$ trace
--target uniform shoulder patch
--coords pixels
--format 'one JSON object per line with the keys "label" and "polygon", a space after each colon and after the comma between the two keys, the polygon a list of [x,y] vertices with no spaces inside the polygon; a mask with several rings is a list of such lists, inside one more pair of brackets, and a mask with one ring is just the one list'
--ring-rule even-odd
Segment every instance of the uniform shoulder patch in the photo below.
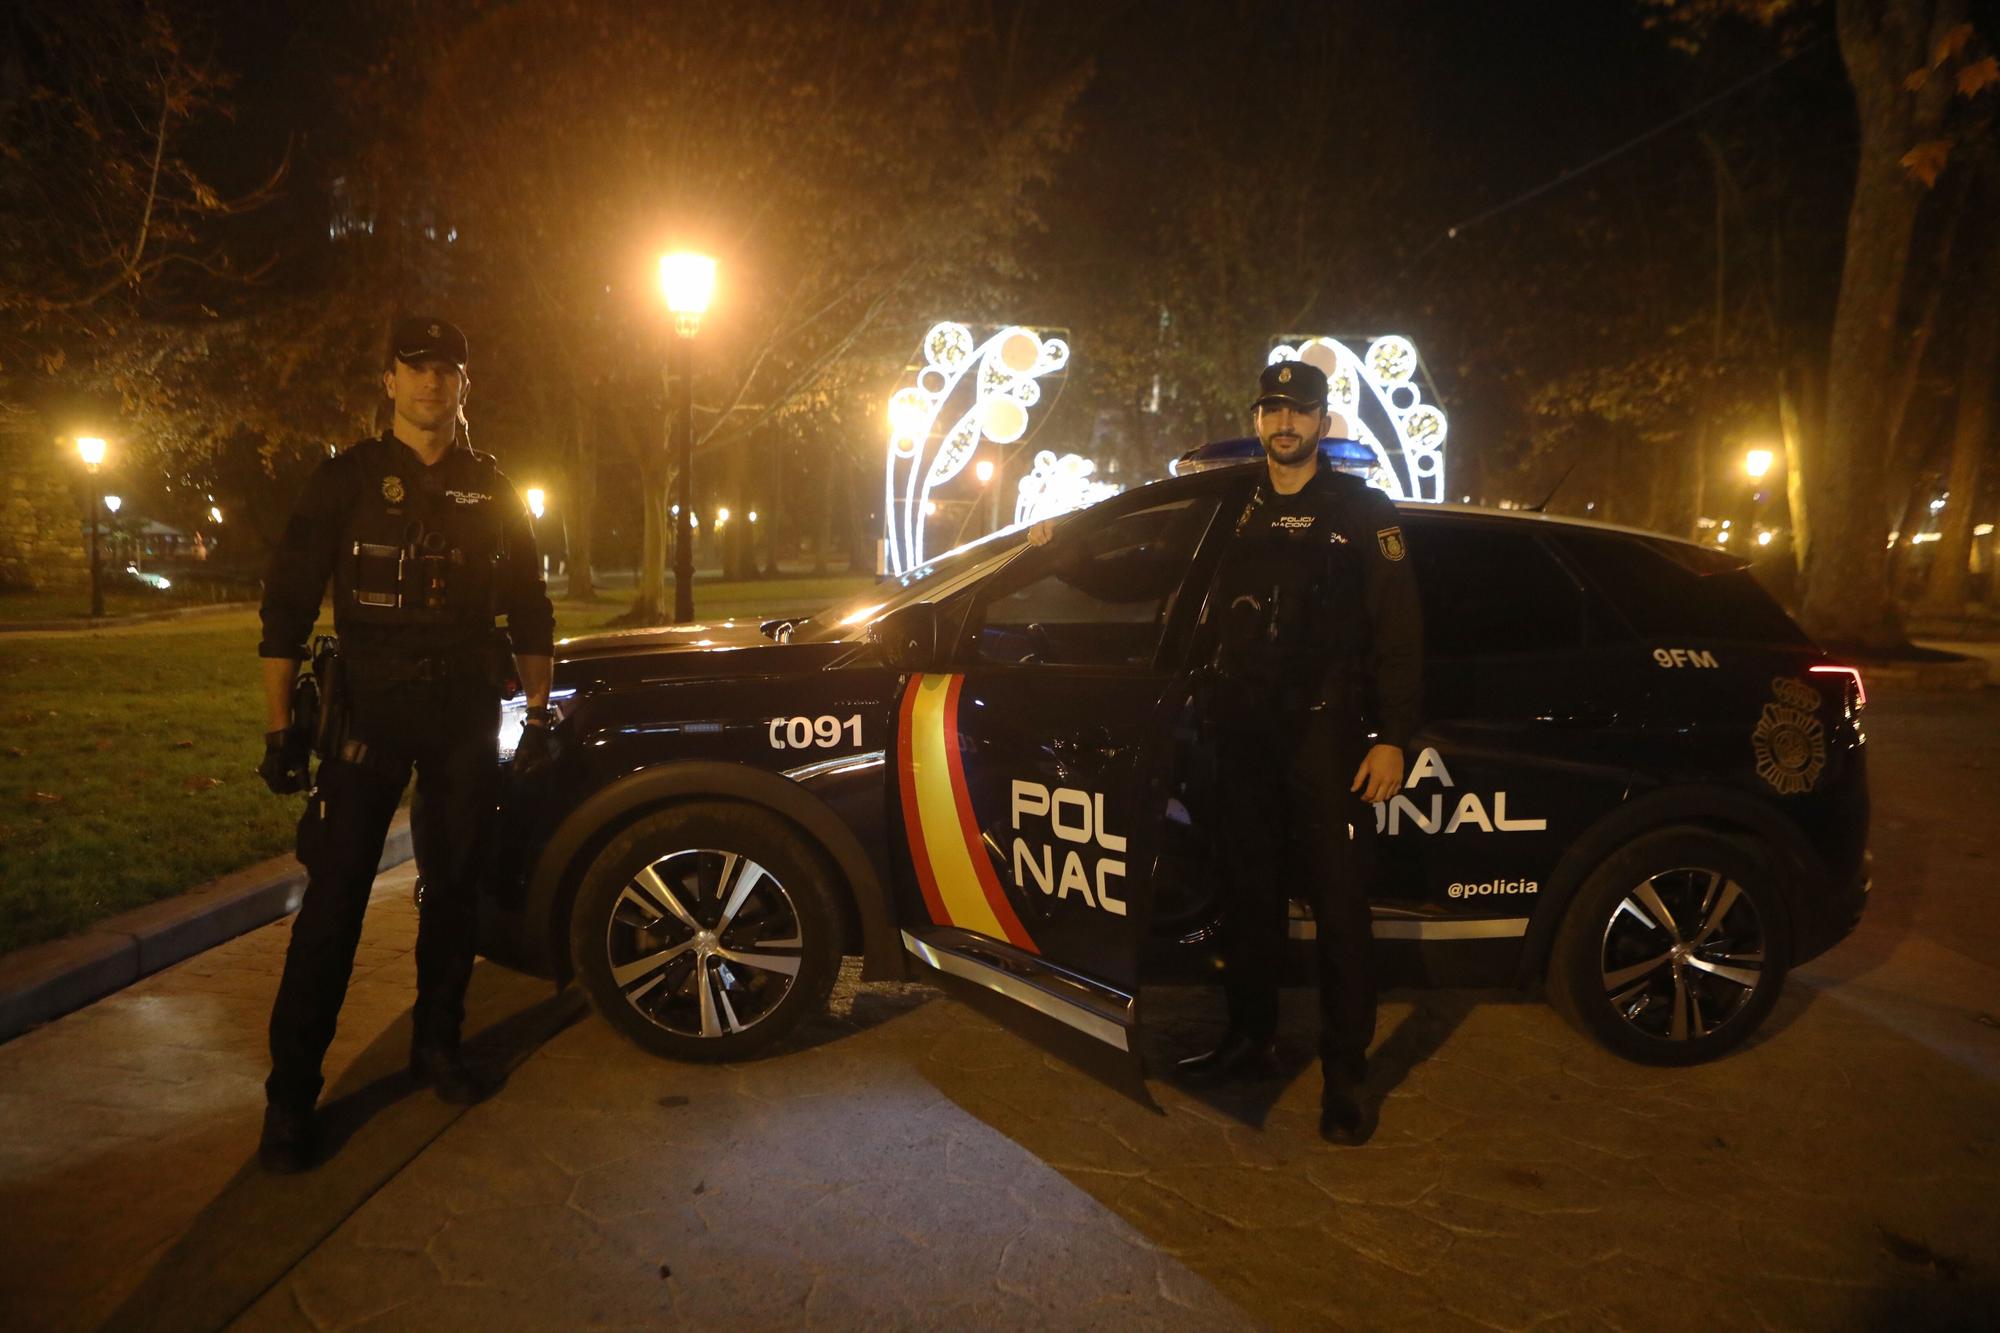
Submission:
{"label": "uniform shoulder patch", "polygon": [[1378,547],[1385,559],[1392,561],[1400,561],[1404,558],[1406,549],[1400,526],[1392,526],[1377,530]]}

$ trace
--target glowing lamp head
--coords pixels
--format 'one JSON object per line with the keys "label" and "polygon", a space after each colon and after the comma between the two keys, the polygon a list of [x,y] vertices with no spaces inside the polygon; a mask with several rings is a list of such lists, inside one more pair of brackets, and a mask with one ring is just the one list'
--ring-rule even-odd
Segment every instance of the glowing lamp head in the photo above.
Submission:
{"label": "glowing lamp head", "polygon": [[677,331],[683,336],[693,336],[712,299],[717,265],[712,257],[690,252],[678,252],[662,256],[660,262],[660,284],[669,310],[675,317]]}
{"label": "glowing lamp head", "polygon": [[525,493],[525,499],[532,516],[538,520],[543,517],[545,511],[546,499],[545,491],[538,487],[530,487]]}
{"label": "glowing lamp head", "polygon": [[1773,533],[1767,529],[1757,534],[1756,541],[1759,546],[1769,546],[1773,538]]}
{"label": "glowing lamp head", "polygon": [[78,454],[87,467],[94,469],[101,465],[106,453],[106,441],[98,437],[78,437],[76,443]]}
{"label": "glowing lamp head", "polygon": [[103,497],[106,509],[110,512],[115,514],[120,510],[122,503],[121,497],[116,495],[107,495]]}
{"label": "glowing lamp head", "polygon": [[1762,448],[1755,448],[1748,451],[1745,456],[1745,469],[1748,476],[1753,479],[1760,479],[1766,475],[1772,464],[1774,457],[1773,451]]}
{"label": "glowing lamp head", "polygon": [[983,458],[977,461],[974,469],[976,478],[980,484],[988,484],[992,479],[995,472],[995,464],[991,459]]}
{"label": "glowing lamp head", "polygon": [[208,511],[209,517],[214,523],[221,524],[223,521],[223,515],[219,506],[211,505]]}
{"label": "glowing lamp head", "polygon": [[719,527],[727,523],[730,517],[730,510],[726,507],[720,507],[717,511],[715,521],[716,526]]}

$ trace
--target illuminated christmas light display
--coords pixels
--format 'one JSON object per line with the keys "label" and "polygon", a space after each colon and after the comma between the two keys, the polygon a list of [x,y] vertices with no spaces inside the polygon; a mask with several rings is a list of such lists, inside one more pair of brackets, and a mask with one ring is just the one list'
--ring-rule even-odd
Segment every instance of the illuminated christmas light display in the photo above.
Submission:
{"label": "illuminated christmas light display", "polygon": [[[888,405],[889,432],[884,505],[885,553],[888,571],[899,575],[925,562],[926,520],[937,511],[931,492],[954,479],[970,462],[982,439],[1004,446],[1021,440],[1028,433],[1030,412],[1041,400],[1041,379],[1066,367],[1070,348],[1061,338],[1043,336],[1025,326],[1008,326],[979,344],[967,325],[943,321],[927,331],[922,344],[923,364],[916,372],[914,382],[893,394]],[[960,413],[946,426],[941,424],[953,409]],[[970,376],[970,399],[961,391]]]}
{"label": "illuminated christmas light display", "polygon": [[1057,456],[1053,451],[1043,450],[1036,454],[1032,470],[1019,484],[1014,517],[1014,524],[1030,523],[1085,507],[1120,492],[1122,488],[1113,483],[1091,479],[1096,463],[1074,453]]}
{"label": "illuminated christmas light display", "polygon": [[1441,502],[1445,493],[1444,444],[1447,432],[1447,416],[1435,403],[1426,403],[1416,379],[1422,365],[1412,342],[1400,336],[1390,335],[1373,339],[1361,354],[1333,337],[1317,336],[1273,346],[1267,361],[1302,360],[1325,372],[1329,383],[1328,409],[1345,420],[1354,440],[1368,447],[1375,457],[1366,477],[1370,484],[1397,498]]}

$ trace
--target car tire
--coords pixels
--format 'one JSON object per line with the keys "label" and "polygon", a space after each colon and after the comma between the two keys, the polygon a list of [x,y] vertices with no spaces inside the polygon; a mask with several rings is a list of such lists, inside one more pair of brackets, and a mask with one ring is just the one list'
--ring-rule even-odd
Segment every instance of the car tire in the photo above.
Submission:
{"label": "car tire", "polygon": [[842,919],[832,875],[808,840],[783,819],[750,805],[690,802],[645,816],[611,839],[583,876],[570,920],[569,939],[574,972],[597,1012],[619,1031],[650,1052],[682,1060],[721,1061],[750,1057],[783,1038],[802,1020],[824,1009],[838,972],[842,949]]}
{"label": "car tire", "polygon": [[1735,1048],[1756,1030],[1778,1000],[1790,963],[1791,924],[1775,876],[1754,850],[1726,835],[1696,827],[1674,827],[1647,833],[1616,851],[1584,880],[1566,911],[1551,953],[1548,999],[1568,1020],[1621,1057],[1649,1065],[1691,1065],[1714,1059]]}

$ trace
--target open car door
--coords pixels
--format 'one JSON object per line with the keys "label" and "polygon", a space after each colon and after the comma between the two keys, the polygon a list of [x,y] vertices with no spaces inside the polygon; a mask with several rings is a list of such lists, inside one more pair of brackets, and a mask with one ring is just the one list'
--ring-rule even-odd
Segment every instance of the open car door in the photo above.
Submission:
{"label": "open car door", "polygon": [[1200,583],[1189,577],[1218,510],[1213,490],[1179,499],[1154,495],[1110,501],[1064,524],[1049,544],[1027,550],[946,611],[949,637],[938,653],[939,670],[914,673],[903,684],[895,725],[892,824],[899,824],[909,852],[897,885],[905,948],[1018,1030],[1125,1087],[1136,1084],[1139,964],[1150,918],[1151,872],[1165,810],[1174,731],[1189,705],[1188,644]]}

